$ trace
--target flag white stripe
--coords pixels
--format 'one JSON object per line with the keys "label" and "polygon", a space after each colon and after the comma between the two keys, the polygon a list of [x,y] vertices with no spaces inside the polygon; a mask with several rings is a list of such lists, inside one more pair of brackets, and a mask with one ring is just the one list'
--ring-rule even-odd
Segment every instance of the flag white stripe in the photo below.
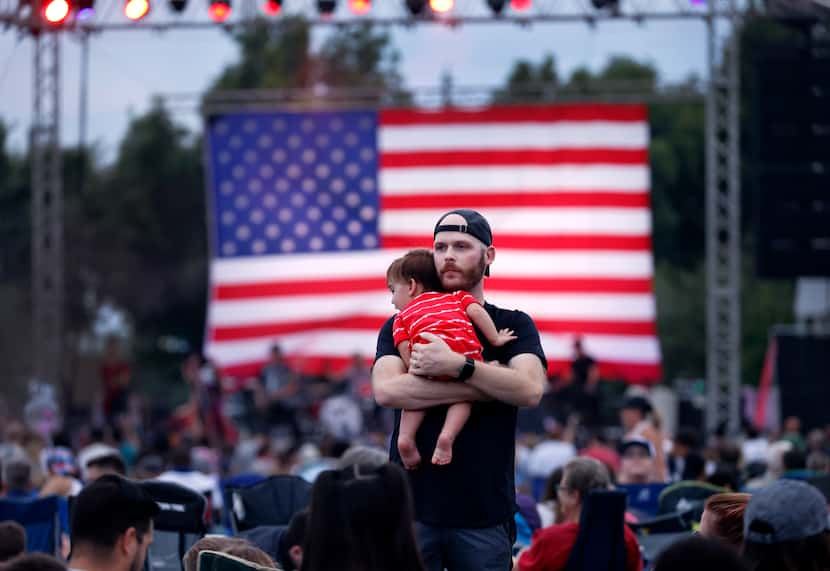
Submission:
{"label": "flag white stripe", "polygon": [[[280,343],[285,353],[309,356],[347,357],[357,353],[365,354],[367,347],[375,347],[378,332],[363,330],[340,330],[341,331],[306,332],[281,336]],[[586,348],[600,362],[605,361],[628,362],[648,365],[660,363],[659,348],[655,338],[644,336],[608,336],[592,335],[586,343]],[[250,340],[221,342],[209,342],[206,347],[208,356],[227,366],[262,360],[267,354],[272,340],[268,338]],[[541,338],[547,359],[563,360],[572,358],[572,336],[550,336],[542,334]]]}
{"label": "flag white stripe", "polygon": [[[363,316],[388,317],[394,313],[389,292],[377,291],[337,295],[314,295],[267,297],[249,300],[213,301],[209,315],[211,326],[238,326]],[[530,311],[539,319],[626,321],[643,321],[655,319],[654,301],[650,294],[530,294],[505,291],[487,295],[487,300],[501,307]]]}
{"label": "flag white stripe", "polygon": [[642,191],[649,188],[649,170],[647,165],[594,165],[545,166],[541,165],[523,166],[427,167],[385,168],[380,171],[379,180],[383,195],[394,196],[423,192],[442,192],[447,194],[521,190],[527,192],[553,190],[604,190],[630,192]]}
{"label": "flag white stripe", "polygon": [[[646,208],[511,208],[482,208],[478,210],[488,219],[493,232],[494,244],[498,248],[498,235],[503,234],[516,234],[532,236],[550,234],[648,236],[651,231],[651,211]],[[381,234],[408,235],[422,236],[425,228],[430,228],[446,210],[445,208],[416,210],[389,210],[384,212],[379,221]]]}
{"label": "flag white stripe", "polygon": [[[351,254],[307,254],[301,257],[289,256],[269,256],[238,259],[218,259],[211,262],[211,277],[214,285],[327,279],[333,281],[342,278],[377,278],[383,285],[386,271],[392,261],[403,254],[406,250],[378,250]],[[652,257],[649,251],[588,251],[567,251],[553,252],[497,248],[497,255],[492,267],[493,274],[506,277],[525,277],[550,278],[573,277],[613,278],[650,278],[653,273]]]}
{"label": "flag white stripe", "polygon": [[411,126],[380,126],[378,146],[383,151],[448,151],[464,149],[486,150],[491,149],[534,149],[595,148],[642,149],[648,147],[648,127],[645,122],[575,121],[493,124],[482,124]]}

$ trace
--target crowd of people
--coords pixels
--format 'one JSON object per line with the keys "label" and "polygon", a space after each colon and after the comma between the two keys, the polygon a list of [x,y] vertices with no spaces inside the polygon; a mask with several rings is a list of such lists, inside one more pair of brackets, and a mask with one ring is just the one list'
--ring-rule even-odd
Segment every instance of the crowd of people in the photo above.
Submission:
{"label": "crowd of people", "polygon": [[[830,424],[804,432],[798,418],[788,418],[780,432],[762,434],[747,425],[741,435],[703,434],[693,428],[668,429],[645,392],[632,386],[617,406],[617,422],[609,427],[599,422],[597,365],[576,340],[574,364],[564,378],[551,383],[546,374],[547,361],[533,320],[524,313],[485,302],[484,285],[496,255],[488,222],[478,212],[457,209],[444,215],[434,227],[434,249],[397,260],[386,275],[398,313],[380,331],[373,366],[358,356],[348,369],[307,376],[292,368],[275,343],[259,376],[234,385],[233,397],[215,365],[195,354],[181,366],[190,396],[163,422],[151,422],[131,393],[131,368],[111,343],[102,364],[102,412],[96,422],[47,435],[9,415],[0,419],[0,471],[3,501],[22,502],[56,496],[59,538],[51,554],[27,553],[27,531],[12,520],[0,522],[0,569],[140,570],[150,558],[159,506],[143,482],[171,482],[205,497],[207,535],[189,545],[180,568],[192,571],[226,560],[254,569],[378,571],[621,569],[830,570],[827,492],[830,479]],[[311,485],[307,506],[298,506],[274,543],[259,541],[264,536],[236,529],[224,489],[234,477],[254,481],[286,474]],[[532,407],[540,411],[542,431],[517,431],[519,409]],[[654,538],[671,538],[655,549]]]}

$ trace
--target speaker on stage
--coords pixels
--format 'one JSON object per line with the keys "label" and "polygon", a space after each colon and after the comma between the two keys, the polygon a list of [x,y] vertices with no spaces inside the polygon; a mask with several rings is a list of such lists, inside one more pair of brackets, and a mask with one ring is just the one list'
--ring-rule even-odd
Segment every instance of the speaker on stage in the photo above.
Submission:
{"label": "speaker on stage", "polygon": [[788,416],[800,416],[804,430],[815,428],[823,428],[828,422],[828,394],[830,394],[830,335],[805,335],[779,334],[776,338],[778,346],[776,368],[776,379],[780,393],[782,419]]}

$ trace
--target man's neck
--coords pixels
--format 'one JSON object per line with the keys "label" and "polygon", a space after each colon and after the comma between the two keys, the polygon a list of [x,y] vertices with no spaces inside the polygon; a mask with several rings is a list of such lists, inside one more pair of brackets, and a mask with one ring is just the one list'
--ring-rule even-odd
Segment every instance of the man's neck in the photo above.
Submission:
{"label": "man's neck", "polygon": [[483,279],[479,282],[467,292],[476,299],[479,303],[483,305],[485,303],[483,289]]}
{"label": "man's neck", "polygon": [[91,557],[85,554],[72,555],[67,565],[68,569],[76,569],[82,571],[122,571],[127,568],[117,564],[115,561],[104,560],[97,557]]}

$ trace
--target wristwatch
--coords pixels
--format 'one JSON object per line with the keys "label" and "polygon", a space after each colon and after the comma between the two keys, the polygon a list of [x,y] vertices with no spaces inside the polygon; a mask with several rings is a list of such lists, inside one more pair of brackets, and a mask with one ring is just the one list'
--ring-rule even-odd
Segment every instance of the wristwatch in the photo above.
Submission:
{"label": "wristwatch", "polygon": [[464,364],[459,373],[456,379],[459,383],[465,381],[471,377],[475,370],[475,360],[469,357],[467,357]]}

